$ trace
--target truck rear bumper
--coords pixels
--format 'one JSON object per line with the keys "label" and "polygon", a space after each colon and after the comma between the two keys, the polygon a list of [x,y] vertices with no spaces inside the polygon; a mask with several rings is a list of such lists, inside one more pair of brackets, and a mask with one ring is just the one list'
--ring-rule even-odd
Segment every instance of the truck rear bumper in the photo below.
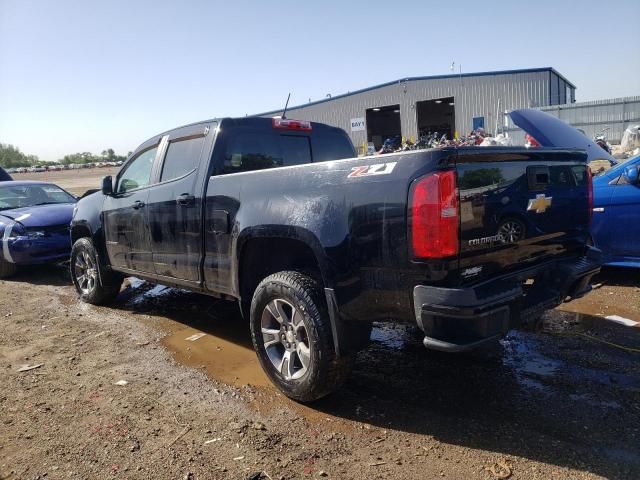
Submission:
{"label": "truck rear bumper", "polygon": [[509,330],[522,324],[534,321],[546,310],[565,302],[582,296],[591,290],[590,280],[601,268],[601,251],[590,247],[585,255],[578,258],[551,261],[489,280],[467,288],[445,288],[421,285],[414,286],[413,297],[417,325],[425,332],[424,344],[427,348],[451,352],[459,352],[473,349],[499,338]]}

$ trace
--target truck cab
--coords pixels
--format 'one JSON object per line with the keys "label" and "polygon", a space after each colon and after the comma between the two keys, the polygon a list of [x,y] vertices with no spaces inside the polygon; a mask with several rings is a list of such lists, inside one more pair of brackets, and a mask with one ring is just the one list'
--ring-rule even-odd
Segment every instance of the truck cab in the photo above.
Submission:
{"label": "truck cab", "polygon": [[[345,131],[319,124],[282,119],[246,118],[213,120],[181,127],[154,137],[141,144],[123,166],[115,178],[104,178],[102,191],[90,200],[101,202],[101,217],[92,221],[83,220],[76,227],[75,236],[97,228],[104,237],[102,255],[109,268],[125,274],[143,275],[153,280],[204,291],[231,284],[223,273],[230,253],[224,251],[236,207],[232,199],[220,197],[213,188],[207,190],[211,179],[262,169],[291,166],[356,156],[354,148]],[[202,261],[207,249],[206,269],[215,268],[215,275],[203,274]]]}

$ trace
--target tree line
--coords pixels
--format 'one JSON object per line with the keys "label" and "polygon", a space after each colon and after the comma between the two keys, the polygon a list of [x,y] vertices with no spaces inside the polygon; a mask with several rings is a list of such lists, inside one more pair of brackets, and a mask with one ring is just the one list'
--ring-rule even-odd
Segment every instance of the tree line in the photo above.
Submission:
{"label": "tree line", "polygon": [[21,152],[19,148],[9,144],[0,143],[0,167],[7,168],[13,168],[37,166],[43,166],[55,164],[67,165],[70,164],[80,164],[106,162],[116,162],[125,160],[131,152],[126,155],[117,155],[112,148],[103,150],[100,155],[96,155],[89,152],[83,152],[66,155],[55,162],[48,162],[40,160],[37,155],[31,155]]}

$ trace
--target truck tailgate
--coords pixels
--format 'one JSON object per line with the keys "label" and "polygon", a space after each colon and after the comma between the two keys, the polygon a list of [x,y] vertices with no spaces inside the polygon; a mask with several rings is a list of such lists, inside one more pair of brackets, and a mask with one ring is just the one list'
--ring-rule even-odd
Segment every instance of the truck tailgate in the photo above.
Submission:
{"label": "truck tailgate", "polygon": [[459,273],[461,283],[473,282],[498,274],[524,268],[554,258],[576,256],[584,251],[590,220],[590,175],[586,163],[587,156],[584,151],[565,149],[476,149],[459,149],[456,163],[460,213],[460,234]]}

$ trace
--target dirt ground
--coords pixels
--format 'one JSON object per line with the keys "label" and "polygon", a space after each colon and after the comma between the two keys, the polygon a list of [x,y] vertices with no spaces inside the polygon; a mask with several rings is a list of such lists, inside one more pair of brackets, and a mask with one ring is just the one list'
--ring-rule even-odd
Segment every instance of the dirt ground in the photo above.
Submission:
{"label": "dirt ground", "polygon": [[[460,356],[425,351],[417,330],[410,326],[375,325],[370,347],[359,354],[351,378],[336,394],[306,407],[289,400],[274,390],[262,373],[250,345],[248,329],[234,304],[129,278],[113,306],[96,307],[78,302],[65,267],[23,269],[16,277],[0,282],[0,479],[120,478],[125,479],[378,479],[450,478],[455,479],[525,479],[640,478],[640,328],[605,319],[613,315],[640,322],[640,275],[634,270],[606,270],[598,279],[600,286],[586,297],[548,313],[539,332],[513,331],[495,349]],[[97,180],[110,171],[94,169]]]}
{"label": "dirt ground", "polygon": [[286,399],[268,384],[250,347],[249,333],[234,304],[130,279],[111,309],[78,303],[64,267],[23,270],[15,279],[0,281],[0,411],[0,478],[221,478],[481,478],[638,478],[640,471],[640,353],[640,329],[605,321],[601,315],[617,314],[640,321],[640,295],[635,276],[623,271],[607,272],[602,279],[604,285],[585,298],[547,315],[543,332],[511,332],[497,351],[454,356],[425,351],[415,328],[376,325],[371,346],[359,355],[352,377],[337,394],[306,407]]}

